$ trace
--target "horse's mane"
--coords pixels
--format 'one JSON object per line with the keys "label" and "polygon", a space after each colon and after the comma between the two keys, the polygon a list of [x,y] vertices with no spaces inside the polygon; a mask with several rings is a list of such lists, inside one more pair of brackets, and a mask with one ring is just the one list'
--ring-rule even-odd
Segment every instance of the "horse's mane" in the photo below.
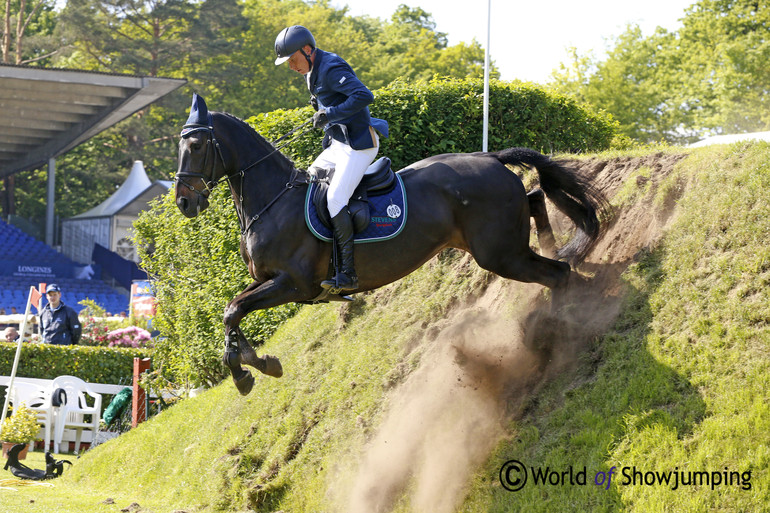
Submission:
{"label": "horse's mane", "polygon": [[241,125],[256,143],[267,153],[275,152],[275,156],[285,161],[285,163],[293,168],[296,167],[292,160],[280,151],[275,151],[276,149],[274,145],[260,134],[248,123],[235,115],[225,112],[219,112],[219,113]]}

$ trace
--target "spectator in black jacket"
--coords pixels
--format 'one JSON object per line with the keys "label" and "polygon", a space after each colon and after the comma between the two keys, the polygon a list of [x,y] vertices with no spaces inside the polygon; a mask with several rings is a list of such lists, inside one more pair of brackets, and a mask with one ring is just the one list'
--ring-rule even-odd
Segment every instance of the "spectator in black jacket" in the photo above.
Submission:
{"label": "spectator in black jacket", "polygon": [[55,284],[50,284],[46,289],[46,295],[48,303],[43,309],[40,315],[40,325],[43,342],[52,344],[63,345],[77,344],[80,339],[82,330],[78,315],[76,311],[61,301],[61,290],[59,286]]}

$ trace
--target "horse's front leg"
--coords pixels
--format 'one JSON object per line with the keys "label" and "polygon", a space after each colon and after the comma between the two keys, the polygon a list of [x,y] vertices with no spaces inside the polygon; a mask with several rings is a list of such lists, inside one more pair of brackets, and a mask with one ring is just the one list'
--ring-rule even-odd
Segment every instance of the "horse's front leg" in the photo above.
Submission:
{"label": "horse's front leg", "polygon": [[247,340],[239,326],[243,318],[249,313],[256,310],[269,308],[291,302],[305,299],[299,290],[289,284],[289,278],[285,274],[264,282],[254,282],[228,304],[224,314],[225,336],[225,351],[223,357],[224,364],[230,369],[235,384],[241,395],[247,395],[253,387],[254,379],[250,372],[242,367],[241,364],[250,365],[265,374],[275,377],[281,377],[283,373],[282,367],[278,358],[268,355],[259,357]]}

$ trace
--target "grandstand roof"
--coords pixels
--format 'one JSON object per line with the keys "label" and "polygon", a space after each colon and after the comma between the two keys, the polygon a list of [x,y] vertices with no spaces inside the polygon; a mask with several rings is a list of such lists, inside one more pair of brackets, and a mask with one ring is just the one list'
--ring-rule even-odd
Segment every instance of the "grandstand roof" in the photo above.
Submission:
{"label": "grandstand roof", "polygon": [[95,135],[119,122],[186,83],[185,79],[177,79],[98,73],[79,70],[53,69],[7,65],[0,65],[0,178],[26,170],[37,168]]}

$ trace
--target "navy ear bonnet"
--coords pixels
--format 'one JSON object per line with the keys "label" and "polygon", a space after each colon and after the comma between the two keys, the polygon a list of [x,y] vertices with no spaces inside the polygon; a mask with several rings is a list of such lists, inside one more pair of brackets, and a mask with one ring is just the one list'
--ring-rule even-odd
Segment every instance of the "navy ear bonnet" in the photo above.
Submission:
{"label": "navy ear bonnet", "polygon": [[187,137],[196,132],[206,130],[213,130],[213,124],[212,115],[209,113],[204,99],[196,93],[194,92],[189,116],[180,134],[182,138]]}

